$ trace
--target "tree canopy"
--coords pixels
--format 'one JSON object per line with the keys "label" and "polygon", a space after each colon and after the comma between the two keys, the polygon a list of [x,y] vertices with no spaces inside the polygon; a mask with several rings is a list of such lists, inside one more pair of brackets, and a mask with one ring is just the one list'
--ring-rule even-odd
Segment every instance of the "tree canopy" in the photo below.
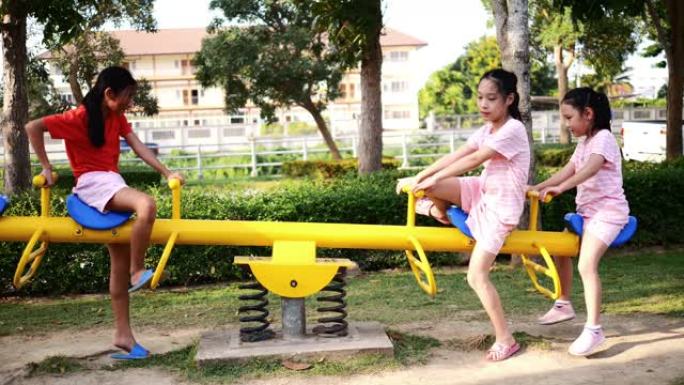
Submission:
{"label": "tree canopy", "polygon": [[276,121],[276,108],[302,107],[312,115],[334,158],[339,159],[340,155],[321,114],[329,101],[339,96],[338,87],[343,75],[343,69],[333,52],[327,48],[324,33],[314,31],[315,19],[309,8],[286,1],[231,0],[213,0],[210,7],[223,10],[223,17],[214,21],[211,30],[214,34],[203,41],[201,50],[196,56],[197,78],[204,87],[219,86],[225,90],[225,107],[230,112],[246,106],[250,102],[260,108],[262,117],[270,122]]}
{"label": "tree canopy", "polygon": [[[466,46],[465,53],[458,58],[455,62],[431,74],[425,85],[419,94],[420,117],[423,118],[431,111],[438,115],[465,114],[478,113],[475,95],[480,77],[487,71],[502,66],[501,58],[496,37],[481,37]],[[555,81],[551,67],[541,58],[533,57],[531,75],[531,89],[533,95],[552,95],[555,91]]]}

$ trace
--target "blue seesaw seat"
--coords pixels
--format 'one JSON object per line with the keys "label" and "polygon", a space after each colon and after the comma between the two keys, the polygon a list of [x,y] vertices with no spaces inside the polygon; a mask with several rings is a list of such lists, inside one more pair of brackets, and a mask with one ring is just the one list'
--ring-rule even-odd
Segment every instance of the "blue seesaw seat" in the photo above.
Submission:
{"label": "blue seesaw seat", "polygon": [[466,223],[465,223],[469,215],[460,208],[456,206],[451,206],[447,211],[447,215],[450,222],[462,232],[462,233],[470,238],[474,238],[471,232]]}
{"label": "blue seesaw seat", "polygon": [[90,206],[89,206],[79,199],[77,195],[72,194],[67,197],[66,201],[67,211],[72,218],[83,227],[96,230],[106,230],[120,226],[130,219],[132,212],[119,212],[111,211],[105,214],[101,213],[96,209]]}
{"label": "blue seesaw seat", "polygon": [[[610,247],[617,247],[621,246],[630,240],[636,232],[638,225],[637,219],[633,216],[629,216],[628,221],[616,238],[611,244]],[[581,237],[583,233],[583,219],[581,215],[574,213],[567,213],[564,217],[567,229]]]}
{"label": "blue seesaw seat", "polygon": [[2,215],[7,207],[9,201],[7,197],[3,195],[0,195],[0,215]]}

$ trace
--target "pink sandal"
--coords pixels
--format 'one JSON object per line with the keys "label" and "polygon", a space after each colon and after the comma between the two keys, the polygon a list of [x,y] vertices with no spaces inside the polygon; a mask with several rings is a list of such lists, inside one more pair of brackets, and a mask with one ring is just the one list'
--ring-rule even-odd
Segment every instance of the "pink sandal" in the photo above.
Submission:
{"label": "pink sandal", "polygon": [[432,210],[435,206],[434,202],[430,199],[425,197],[416,201],[415,212],[422,215],[428,216],[445,225],[450,225],[448,218],[449,217],[443,216],[438,217],[432,214]]}
{"label": "pink sandal", "polygon": [[497,342],[493,344],[491,348],[487,352],[486,359],[493,362],[497,361],[501,361],[509,358],[515,354],[520,350],[520,345],[516,342],[509,346]]}

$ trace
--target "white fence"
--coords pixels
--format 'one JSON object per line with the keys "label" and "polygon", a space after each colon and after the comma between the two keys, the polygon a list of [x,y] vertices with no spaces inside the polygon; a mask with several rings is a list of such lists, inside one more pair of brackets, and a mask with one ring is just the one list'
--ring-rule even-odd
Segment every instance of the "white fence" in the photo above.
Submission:
{"label": "white fence", "polygon": [[[253,128],[243,124],[234,125],[191,126],[187,127],[149,126],[136,130],[143,141],[156,143],[159,147],[159,158],[178,170],[186,172],[193,178],[203,179],[211,170],[223,170],[227,173],[234,173],[238,170],[252,176],[275,172],[285,161],[329,158],[328,150],[320,136],[270,138],[253,136]],[[427,130],[416,130],[408,132],[388,132],[383,135],[383,155],[400,160],[401,168],[414,169],[423,167],[439,157],[458,148],[481,123],[479,116],[473,115],[432,118]],[[555,111],[533,112],[533,132],[535,141],[546,143],[556,142],[558,137],[559,114]],[[618,134],[623,120],[646,120],[665,119],[665,109],[630,109],[613,111],[613,131]],[[356,157],[358,136],[341,136],[334,139],[343,156]],[[48,154],[54,164],[67,164],[66,155],[61,141],[46,140]],[[141,162],[138,158],[124,154],[121,160],[122,165]],[[0,147],[0,156],[4,150]],[[242,137],[234,134],[239,132]]]}

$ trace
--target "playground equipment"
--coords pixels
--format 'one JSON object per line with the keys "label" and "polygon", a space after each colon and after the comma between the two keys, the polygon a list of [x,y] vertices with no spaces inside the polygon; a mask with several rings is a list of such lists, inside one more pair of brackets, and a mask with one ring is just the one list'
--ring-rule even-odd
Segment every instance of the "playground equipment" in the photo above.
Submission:
{"label": "playground equipment", "polygon": [[[315,248],[340,248],[406,250],[409,262],[421,288],[432,297],[436,294],[436,284],[425,251],[468,252],[476,241],[461,232],[448,228],[415,226],[415,196],[408,194],[407,222],[405,226],[387,225],[272,222],[202,220],[181,219],[181,187],[177,180],[170,180],[169,186],[172,192],[172,215],[170,219],[157,219],[151,232],[151,243],[166,245],[153,279],[152,288],[157,286],[175,244],[191,245],[273,246],[272,258],[236,257],[235,263],[249,265],[257,278],[267,289],[281,296],[292,298],[305,297],[318,291],[331,281],[339,267],[348,267],[353,265],[350,261],[316,258]],[[41,214],[36,217],[25,217],[6,216],[0,217],[0,241],[29,241],[17,268],[14,283],[17,288],[22,288],[35,274],[49,243],[129,243],[132,220],[122,219],[123,224],[99,229],[91,228],[101,223],[97,217],[88,223],[90,216],[74,212],[70,214],[74,217],[50,217],[50,189],[45,186],[45,179],[38,175],[33,181],[35,186],[41,188]],[[530,230],[517,230],[510,235],[502,247],[501,253],[533,255],[546,253],[562,257],[576,256],[580,241],[574,233],[541,231],[537,229],[538,196],[531,193]],[[33,250],[38,240],[42,244],[38,250]],[[29,272],[24,272],[30,262]]]}
{"label": "playground equipment", "polygon": [[[344,285],[346,269],[356,265],[348,259],[316,258],[316,248],[343,248],[405,250],[410,267],[420,288],[432,297],[437,293],[437,286],[426,251],[468,252],[473,248],[475,242],[465,224],[466,214],[455,207],[449,210],[449,218],[460,231],[445,227],[421,227],[415,225],[415,195],[408,193],[407,222],[405,226],[346,224],[201,220],[181,219],[181,187],[178,180],[169,180],[169,186],[172,192],[172,214],[170,219],[157,219],[151,232],[151,243],[166,244],[151,283],[151,288],[156,288],[175,245],[272,246],[272,257],[235,257],[234,263],[248,267],[256,280],[240,287],[251,292],[240,297],[246,304],[240,308],[240,320],[246,325],[240,331],[241,341],[253,341],[271,338],[273,334],[268,328],[265,294],[269,291],[282,297],[283,325],[283,338],[300,338],[306,335],[303,298],[322,291],[333,294],[322,297],[322,301],[332,305],[318,309],[331,315],[323,318],[313,332],[325,336],[343,336],[347,334]],[[45,186],[45,178],[37,175],[32,182],[41,189],[41,211],[38,217],[0,216],[0,241],[28,241],[17,267],[13,283],[18,290],[34,277],[50,243],[129,243],[132,224],[128,214],[103,215],[83,204],[76,197],[69,197],[67,207],[71,217],[50,217],[50,189]],[[539,198],[538,193],[530,193],[529,230],[516,230],[509,236],[501,249],[502,253],[519,254],[535,288],[555,300],[560,294],[560,280],[551,256],[572,257],[578,254],[579,238],[575,233],[540,231],[537,225]],[[548,276],[553,283],[552,289],[544,288],[538,279],[539,273]],[[528,257],[537,255],[544,259],[545,266]],[[0,196],[0,215],[8,201]]]}

